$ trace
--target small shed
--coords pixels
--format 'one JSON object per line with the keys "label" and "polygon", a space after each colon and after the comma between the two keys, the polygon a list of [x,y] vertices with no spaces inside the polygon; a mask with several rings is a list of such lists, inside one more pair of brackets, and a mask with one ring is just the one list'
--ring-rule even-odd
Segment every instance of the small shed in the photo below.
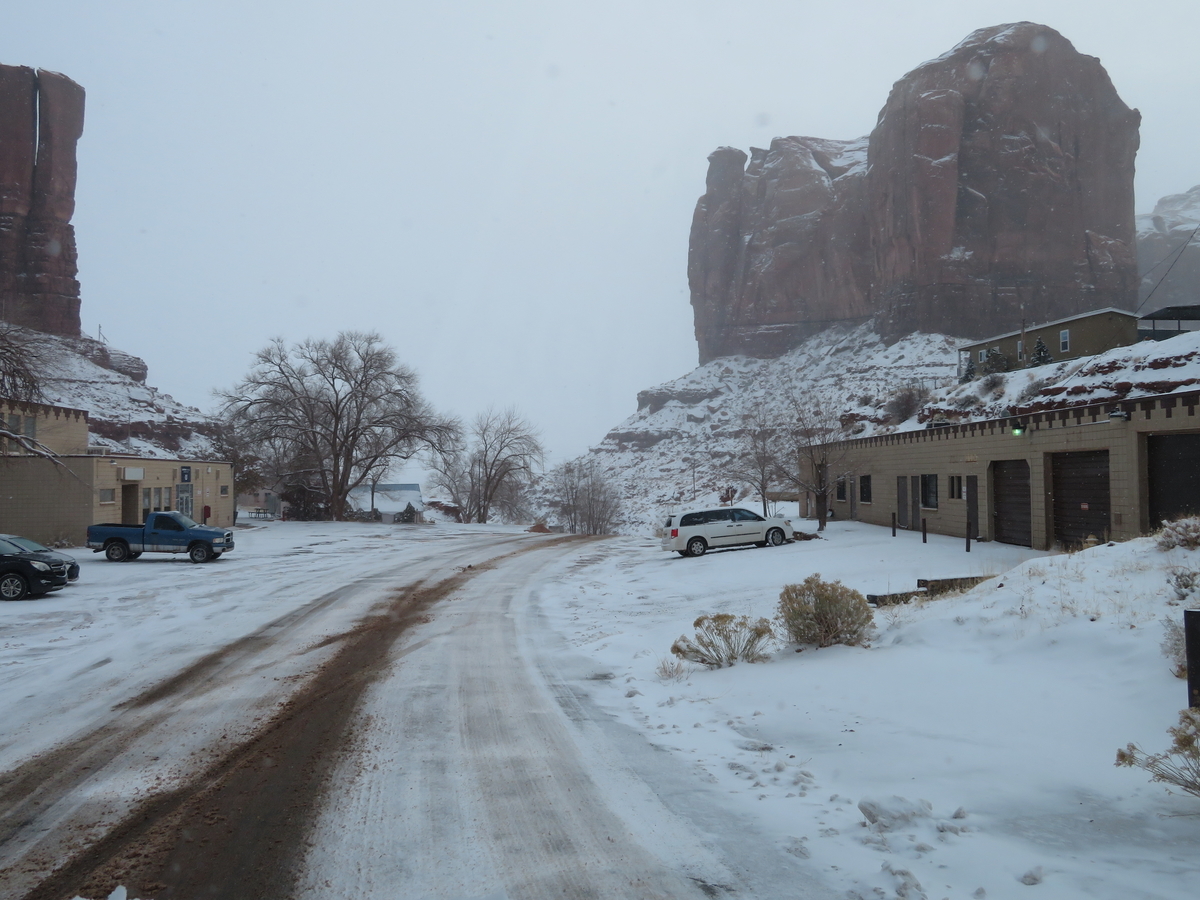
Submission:
{"label": "small shed", "polygon": [[1200,330],[1200,305],[1180,305],[1166,307],[1142,316],[1139,321],[1138,339],[1164,340],[1191,331]]}
{"label": "small shed", "polygon": [[362,485],[350,492],[349,501],[358,510],[368,512],[373,508],[378,510],[385,522],[403,522],[406,509],[411,505],[415,514],[413,524],[423,524],[425,507],[419,484],[374,484],[374,502],[372,507],[372,485]]}

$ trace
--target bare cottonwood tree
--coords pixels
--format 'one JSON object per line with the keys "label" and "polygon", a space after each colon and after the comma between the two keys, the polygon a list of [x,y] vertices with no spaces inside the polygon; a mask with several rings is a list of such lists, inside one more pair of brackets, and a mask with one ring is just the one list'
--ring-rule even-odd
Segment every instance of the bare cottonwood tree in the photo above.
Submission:
{"label": "bare cottonwood tree", "polygon": [[781,429],[781,450],[777,472],[780,479],[801,493],[813,493],[817,508],[818,532],[826,529],[831,491],[836,482],[851,466],[847,429],[842,420],[840,407],[830,398],[812,394],[794,394],[790,404],[790,418]]}
{"label": "bare cottonwood tree", "polygon": [[430,465],[433,472],[433,481],[447,492],[453,504],[462,510],[463,521],[487,522],[498,499],[509,508],[517,505],[513,499],[531,479],[535,465],[541,462],[544,452],[536,430],[513,407],[499,412],[489,409],[477,416],[471,426],[469,444],[463,442],[430,455]]}
{"label": "bare cottonwood tree", "polygon": [[614,533],[621,508],[620,497],[610,480],[598,469],[593,461],[573,460],[561,464],[549,472],[547,481],[550,497],[549,503],[556,513],[561,524],[572,534],[581,533],[591,535]]}
{"label": "bare cottonwood tree", "polygon": [[768,494],[780,481],[780,445],[778,424],[772,420],[763,407],[757,405],[744,417],[741,431],[734,454],[724,468],[724,476],[749,485],[761,498],[763,516],[768,517]]}
{"label": "bare cottonwood tree", "polygon": [[0,398],[26,402],[35,402],[41,399],[42,394],[40,372],[43,364],[42,353],[32,333],[9,323],[0,321]]}
{"label": "bare cottonwood tree", "polygon": [[396,354],[377,333],[341,332],[333,341],[309,339],[289,348],[278,338],[256,354],[254,366],[242,382],[218,395],[233,426],[251,442],[274,447],[283,467],[293,467],[291,482],[318,489],[330,518],[344,520],[348,495],[385,461],[408,459],[424,448],[443,449],[451,445],[460,428],[455,420],[438,415],[421,396],[415,371],[397,362]]}

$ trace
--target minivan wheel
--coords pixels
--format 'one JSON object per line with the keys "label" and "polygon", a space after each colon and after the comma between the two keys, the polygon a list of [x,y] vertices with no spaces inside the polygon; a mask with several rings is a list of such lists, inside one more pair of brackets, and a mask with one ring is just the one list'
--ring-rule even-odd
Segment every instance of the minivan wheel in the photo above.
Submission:
{"label": "minivan wheel", "polygon": [[24,578],[19,573],[11,572],[0,576],[0,599],[7,601],[14,601],[23,599],[28,594],[28,587]]}
{"label": "minivan wheel", "polygon": [[782,545],[785,541],[785,536],[781,529],[773,528],[768,532],[766,537],[767,541],[767,545],[774,547]]}
{"label": "minivan wheel", "polygon": [[707,544],[701,537],[695,537],[687,542],[687,555],[694,557],[698,557],[704,555],[707,549]]}

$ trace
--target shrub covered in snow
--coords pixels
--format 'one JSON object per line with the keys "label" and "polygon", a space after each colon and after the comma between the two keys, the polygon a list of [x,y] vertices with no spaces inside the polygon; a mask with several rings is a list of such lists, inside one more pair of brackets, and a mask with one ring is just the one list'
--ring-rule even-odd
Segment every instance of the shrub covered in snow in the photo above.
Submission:
{"label": "shrub covered in snow", "polygon": [[694,641],[681,635],[670,648],[675,656],[713,668],[733,665],[735,661],[756,662],[766,659],[763,649],[775,637],[770,621],[764,618],[754,619],[747,616],[737,616],[725,614],[699,616],[693,623],[696,633]]}
{"label": "shrub covered in snow", "polygon": [[885,411],[890,421],[897,423],[903,422],[915,415],[930,395],[930,391],[922,385],[916,384],[909,384],[899,388],[885,404]]}
{"label": "shrub covered in snow", "polygon": [[1168,729],[1173,739],[1172,745],[1165,753],[1148,755],[1131,743],[1123,750],[1117,750],[1116,766],[1141,767],[1151,773],[1153,781],[1173,785],[1196,797],[1200,797],[1200,709],[1191,708],[1180,711],[1179,724]]}
{"label": "shrub covered in snow", "polygon": [[824,582],[818,574],[813,574],[800,584],[785,585],[780,595],[776,619],[790,641],[802,644],[815,644],[819,647],[826,647],[836,644],[858,645],[870,639],[873,631],[873,612],[863,595],[838,581]]}
{"label": "shrub covered in snow", "polygon": [[1186,517],[1163,523],[1163,529],[1157,534],[1157,545],[1159,549],[1165,551],[1178,547],[1189,549],[1195,549],[1200,546],[1200,517]]}
{"label": "shrub covered in snow", "polygon": [[1172,663],[1172,672],[1179,678],[1187,678],[1187,666],[1185,632],[1183,626],[1178,620],[1165,617],[1162,621],[1164,628],[1164,635],[1161,646],[1164,655]]}

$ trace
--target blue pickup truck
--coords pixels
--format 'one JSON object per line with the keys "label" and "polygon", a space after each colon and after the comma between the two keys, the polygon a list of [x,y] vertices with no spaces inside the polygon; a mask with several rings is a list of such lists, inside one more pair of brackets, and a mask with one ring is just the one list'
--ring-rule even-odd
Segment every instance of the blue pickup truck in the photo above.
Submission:
{"label": "blue pickup truck", "polygon": [[180,512],[151,513],[144,525],[102,524],[89,526],[87,530],[87,546],[95,552],[104,552],[108,561],[121,562],[138,558],[144,552],[186,553],[193,563],[206,562],[234,549],[233,535],[231,531],[198,524]]}

